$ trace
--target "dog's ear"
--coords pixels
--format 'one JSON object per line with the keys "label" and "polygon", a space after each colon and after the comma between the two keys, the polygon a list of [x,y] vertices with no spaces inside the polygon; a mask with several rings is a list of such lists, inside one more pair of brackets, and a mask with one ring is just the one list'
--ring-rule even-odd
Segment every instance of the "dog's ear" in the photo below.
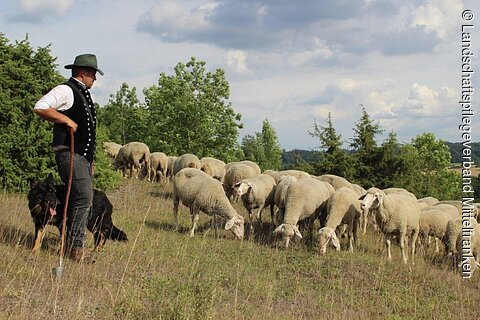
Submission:
{"label": "dog's ear", "polygon": [[46,183],[52,185],[54,184],[53,176],[52,173],[49,173],[49,174],[46,179]]}

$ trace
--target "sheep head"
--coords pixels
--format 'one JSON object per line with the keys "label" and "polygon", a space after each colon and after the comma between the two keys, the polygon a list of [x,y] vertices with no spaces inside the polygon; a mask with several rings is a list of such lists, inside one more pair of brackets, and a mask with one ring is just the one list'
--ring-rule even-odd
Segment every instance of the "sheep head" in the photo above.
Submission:
{"label": "sheep head", "polygon": [[234,194],[237,199],[243,195],[246,194],[252,190],[253,188],[250,182],[242,180],[234,185],[233,187],[234,191]]}
{"label": "sheep head", "polygon": [[285,241],[285,248],[288,248],[290,240],[294,235],[298,236],[301,240],[303,237],[300,232],[297,225],[287,224],[282,224],[276,228],[273,232],[273,234],[282,234]]}
{"label": "sheep head", "polygon": [[244,226],[244,221],[243,217],[239,216],[235,216],[227,222],[225,226],[225,230],[231,230],[234,234],[239,240],[243,240],[245,231]]}
{"label": "sheep head", "polygon": [[359,198],[359,200],[362,200],[361,205],[361,209],[364,211],[372,210],[373,209],[377,209],[383,204],[383,200],[384,194],[379,189],[373,188],[367,192],[367,194]]}
{"label": "sheep head", "polygon": [[325,227],[320,229],[318,233],[320,237],[319,241],[320,245],[320,252],[321,254],[325,254],[328,245],[330,241],[332,241],[332,245],[336,248],[336,251],[340,251],[340,243],[338,237],[337,237],[334,229],[329,227]]}

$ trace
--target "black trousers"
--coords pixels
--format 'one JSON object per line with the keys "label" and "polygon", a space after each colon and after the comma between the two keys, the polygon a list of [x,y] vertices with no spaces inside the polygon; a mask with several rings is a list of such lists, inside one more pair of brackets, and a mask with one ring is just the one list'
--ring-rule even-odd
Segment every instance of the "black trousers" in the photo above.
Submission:
{"label": "black trousers", "polygon": [[[85,233],[87,221],[93,199],[93,191],[91,165],[84,157],[78,154],[74,153],[74,165],[71,189],[68,209],[67,230],[67,239],[70,246],[75,247],[84,247],[86,239]],[[68,183],[69,173],[70,152],[61,152],[55,154],[55,159],[60,177],[65,185]]]}

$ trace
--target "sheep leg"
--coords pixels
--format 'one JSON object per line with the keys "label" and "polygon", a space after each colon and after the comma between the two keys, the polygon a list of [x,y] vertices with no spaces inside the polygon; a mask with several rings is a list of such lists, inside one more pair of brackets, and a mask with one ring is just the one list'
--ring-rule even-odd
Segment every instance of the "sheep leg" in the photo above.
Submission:
{"label": "sheep leg", "polygon": [[392,258],[391,253],[391,241],[388,236],[387,238],[386,236],[385,241],[385,242],[387,250],[387,260],[390,261],[391,261]]}
{"label": "sheep leg", "polygon": [[362,224],[363,233],[365,236],[367,227],[368,213],[370,211],[366,210],[363,210],[362,213],[362,220],[361,218]]}
{"label": "sheep leg", "polygon": [[175,226],[174,230],[177,231],[178,229],[178,214],[179,198],[177,197],[174,198],[174,203],[173,212],[175,220]]}
{"label": "sheep leg", "polygon": [[270,205],[270,211],[271,219],[271,223],[274,224],[274,203],[273,203],[271,204]]}
{"label": "sheep leg", "polygon": [[351,221],[349,225],[348,235],[349,245],[349,252],[353,253],[353,243],[356,242],[357,224],[355,221]]}
{"label": "sheep leg", "polygon": [[253,225],[253,214],[251,209],[246,210],[248,211],[249,219],[248,226],[249,224],[248,228],[249,232],[248,236],[251,237],[249,236],[253,235],[254,230]]}
{"label": "sheep leg", "polygon": [[435,237],[435,253],[437,253],[438,255],[439,251],[439,243],[438,245],[439,239]]}
{"label": "sheep leg", "polygon": [[215,236],[218,240],[219,236],[218,227],[217,218],[216,220],[217,215],[215,214],[213,214],[213,216],[212,220],[214,225]]}
{"label": "sheep leg", "polygon": [[405,245],[407,241],[407,238],[404,233],[401,233],[399,239],[399,243],[401,250],[403,262],[406,264],[408,259],[407,255],[407,251],[405,249]]}
{"label": "sheep leg", "polygon": [[197,223],[199,219],[199,210],[193,203],[192,206],[190,208],[191,217],[192,221],[192,226],[190,232],[190,237],[194,237],[195,230],[197,226]]}
{"label": "sheep leg", "polygon": [[416,250],[416,243],[419,232],[419,230],[417,229],[415,229],[411,237],[412,257],[412,263],[414,263],[414,258]]}

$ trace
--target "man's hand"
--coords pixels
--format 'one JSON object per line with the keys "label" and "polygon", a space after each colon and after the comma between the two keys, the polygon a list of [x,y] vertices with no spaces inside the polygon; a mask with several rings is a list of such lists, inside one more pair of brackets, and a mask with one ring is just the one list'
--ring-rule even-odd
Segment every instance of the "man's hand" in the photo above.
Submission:
{"label": "man's hand", "polygon": [[75,122],[65,115],[57,111],[57,110],[53,108],[50,108],[46,109],[34,109],[34,112],[41,117],[41,118],[50,122],[61,124],[65,124],[68,128],[72,128],[75,133],[78,127],[78,126]]}

